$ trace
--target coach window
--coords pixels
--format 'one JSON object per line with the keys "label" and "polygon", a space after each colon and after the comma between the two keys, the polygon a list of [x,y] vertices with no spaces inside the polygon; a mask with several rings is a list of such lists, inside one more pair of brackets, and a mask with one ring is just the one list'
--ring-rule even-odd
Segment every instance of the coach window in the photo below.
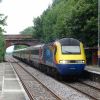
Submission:
{"label": "coach window", "polygon": [[39,55],[39,50],[34,50],[33,49],[32,54],[37,55]]}

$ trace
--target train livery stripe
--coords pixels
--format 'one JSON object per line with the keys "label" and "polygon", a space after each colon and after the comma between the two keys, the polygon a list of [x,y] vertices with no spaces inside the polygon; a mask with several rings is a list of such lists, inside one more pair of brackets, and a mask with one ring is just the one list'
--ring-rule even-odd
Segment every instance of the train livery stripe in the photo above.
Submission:
{"label": "train livery stripe", "polygon": [[56,65],[59,72],[63,75],[70,75],[71,74],[72,75],[79,74],[84,70],[85,64],[58,64]]}

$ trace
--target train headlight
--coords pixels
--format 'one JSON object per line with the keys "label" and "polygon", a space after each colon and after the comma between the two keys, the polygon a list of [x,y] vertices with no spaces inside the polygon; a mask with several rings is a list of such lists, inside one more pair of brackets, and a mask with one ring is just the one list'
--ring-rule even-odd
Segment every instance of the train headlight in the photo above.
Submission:
{"label": "train headlight", "polygon": [[86,62],[84,60],[80,60],[78,61],[77,62],[77,63],[81,63],[84,64]]}
{"label": "train headlight", "polygon": [[82,59],[82,63],[85,63],[84,59],[83,61]]}
{"label": "train headlight", "polygon": [[77,61],[73,60],[71,61],[69,60],[60,60],[59,63],[62,64],[84,64],[86,62],[83,60],[75,60]]}
{"label": "train headlight", "polygon": [[61,60],[58,62],[61,64],[65,64],[69,63],[69,61]]}

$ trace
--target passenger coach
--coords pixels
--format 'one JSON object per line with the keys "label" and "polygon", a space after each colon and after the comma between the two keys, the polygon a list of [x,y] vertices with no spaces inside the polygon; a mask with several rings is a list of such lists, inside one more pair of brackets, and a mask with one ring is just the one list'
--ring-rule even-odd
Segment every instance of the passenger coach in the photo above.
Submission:
{"label": "passenger coach", "polygon": [[[81,74],[84,70],[86,62],[86,58],[83,45],[79,40],[71,38],[62,38],[64,39],[56,40],[54,42],[47,44],[42,44],[26,48],[25,49],[23,52],[25,53],[23,53],[20,51],[22,50],[16,51],[15,50],[13,55],[18,58],[23,59],[23,57],[25,54],[26,53],[28,53],[27,54],[26,58],[25,58],[27,62],[29,62],[35,66],[40,69],[45,69],[46,72],[47,70],[52,71],[52,69],[56,69],[57,72],[63,76],[70,75],[77,75]],[[23,56],[19,56],[19,55],[18,53],[19,53],[20,53],[20,55],[24,55]],[[18,54],[17,56],[16,54],[16,52],[18,52],[17,55]],[[25,52],[24,51],[27,51]],[[45,68],[44,67],[45,65]]]}

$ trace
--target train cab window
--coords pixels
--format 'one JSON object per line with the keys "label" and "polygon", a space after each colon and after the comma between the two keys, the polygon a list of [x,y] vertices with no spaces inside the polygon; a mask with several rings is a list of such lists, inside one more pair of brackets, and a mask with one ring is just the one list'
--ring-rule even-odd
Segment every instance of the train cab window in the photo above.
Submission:
{"label": "train cab window", "polygon": [[62,46],[62,53],[65,54],[79,54],[80,52],[80,46]]}

